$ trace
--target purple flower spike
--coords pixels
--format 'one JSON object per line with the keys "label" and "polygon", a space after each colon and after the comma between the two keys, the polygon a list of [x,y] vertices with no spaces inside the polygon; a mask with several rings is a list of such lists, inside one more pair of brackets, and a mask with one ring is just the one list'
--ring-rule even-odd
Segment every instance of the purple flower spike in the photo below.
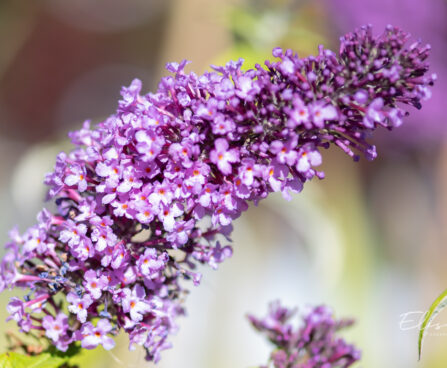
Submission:
{"label": "purple flower spike", "polygon": [[[273,49],[274,60],[246,71],[242,70],[242,60],[228,63],[200,76],[183,71],[186,63],[167,65],[173,75],[161,79],[157,92],[141,94],[142,84],[138,79],[122,89],[116,113],[92,128],[87,121],[81,130],[69,134],[75,148],[70,154],[61,153],[57,156],[54,172],[47,175],[48,195],[56,204],[54,213],[45,210],[38,215],[37,224],[21,235],[14,230],[0,266],[0,292],[7,287],[27,288],[26,300],[12,299],[7,310],[23,331],[45,330],[48,342],[63,350],[80,341],[82,346],[90,349],[102,344],[107,349],[114,347],[112,337],[122,330],[129,335],[130,346],[141,345],[146,351],[148,360],[159,360],[161,351],[170,347],[169,336],[177,330],[176,318],[184,314],[183,300],[187,292],[184,279],[198,286],[202,277],[196,266],[206,264],[213,268],[232,255],[232,248],[223,240],[230,241],[233,223],[252,203],[256,204],[273,192],[279,192],[288,200],[302,189],[304,183],[314,177],[323,178],[325,173],[317,170],[322,162],[322,150],[334,144],[355,160],[363,153],[369,160],[376,157],[375,147],[365,141],[377,127],[395,128],[401,124],[408,106],[420,107],[429,94],[435,77],[427,74],[429,48],[417,42],[407,45],[408,34],[390,26],[378,37],[373,36],[369,26],[341,38],[339,54],[320,47],[318,55],[302,59],[290,50]],[[281,342],[289,341],[291,332],[279,324]],[[290,357],[278,352],[273,361],[283,362]],[[67,319],[61,312],[67,308],[72,315]],[[318,333],[324,324],[320,322],[315,328]]]}

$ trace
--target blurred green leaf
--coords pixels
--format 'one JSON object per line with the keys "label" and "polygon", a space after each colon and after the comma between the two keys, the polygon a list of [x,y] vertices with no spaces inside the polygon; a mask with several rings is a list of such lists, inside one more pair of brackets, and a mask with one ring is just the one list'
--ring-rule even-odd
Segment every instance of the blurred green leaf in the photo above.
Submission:
{"label": "blurred green leaf", "polygon": [[44,353],[39,355],[33,356],[28,356],[12,352],[8,352],[0,355],[0,368],[58,368],[66,362],[66,359],[59,357],[53,356],[48,353]]}
{"label": "blurred green leaf", "polygon": [[291,48],[303,56],[314,54],[317,49],[317,45],[328,43],[320,24],[324,24],[323,15],[319,8],[311,2],[295,6],[286,0],[287,5],[267,0],[264,6],[259,6],[258,2],[241,6],[229,7],[226,16],[227,27],[233,39],[232,45],[213,62],[217,64],[224,63],[227,59],[236,60],[242,55],[245,62],[243,66],[243,70],[252,69],[257,62],[262,65],[264,60],[272,58],[272,47]]}
{"label": "blurred green leaf", "polygon": [[434,301],[425,315],[419,331],[418,347],[418,351],[419,359],[421,358],[422,348],[422,344],[426,329],[429,327],[431,322],[436,316],[439,312],[447,306],[447,290],[440,294],[438,298]]}
{"label": "blurred green leaf", "polygon": [[81,345],[78,343],[73,343],[71,344],[70,344],[68,349],[65,352],[58,350],[55,346],[51,346],[44,352],[49,354],[53,357],[58,357],[64,359],[64,361],[66,361],[71,358],[80,354],[81,352]]}

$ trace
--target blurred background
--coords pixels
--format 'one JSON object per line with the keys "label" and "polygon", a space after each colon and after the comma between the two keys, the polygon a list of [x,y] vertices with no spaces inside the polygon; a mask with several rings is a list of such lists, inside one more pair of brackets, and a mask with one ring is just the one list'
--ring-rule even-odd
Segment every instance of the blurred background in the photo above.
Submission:
{"label": "blurred background", "polygon": [[[363,367],[404,367],[445,368],[447,364],[447,327],[426,338],[423,360],[417,364],[417,329],[402,330],[402,314],[424,310],[447,285],[447,229],[447,153],[445,105],[447,94],[447,0],[267,0],[40,0],[1,0],[0,5],[0,242],[6,243],[8,230],[17,223],[22,232],[33,223],[44,198],[43,176],[52,169],[57,152],[70,149],[66,132],[80,128],[83,120],[100,121],[115,111],[120,88],[136,77],[141,78],[147,91],[155,89],[167,61],[193,60],[188,69],[201,73],[210,65],[244,57],[247,68],[270,57],[271,49],[276,46],[292,48],[304,56],[315,53],[319,44],[338,49],[338,36],[363,24],[371,23],[378,34],[387,24],[398,25],[432,46],[431,69],[439,75],[432,99],[419,111],[412,111],[404,126],[393,132],[380,132],[373,138],[380,154],[376,161],[355,163],[334,148],[324,153],[326,180],[308,183],[304,191],[289,203],[274,194],[235,222],[233,258],[222,264],[218,272],[204,270],[203,284],[193,290],[187,302],[189,316],[179,321],[181,331],[173,338],[174,348],[164,353],[159,367],[207,368],[250,367],[266,362],[270,349],[268,343],[251,329],[245,318],[247,312],[265,314],[268,301],[280,298],[287,306],[298,305],[304,311],[307,305],[327,303],[335,309],[337,316],[353,316],[358,324],[348,332],[347,338],[363,349]],[[121,336],[118,348],[109,353],[100,348],[83,356],[81,367],[152,367],[143,360],[143,352],[128,353],[126,339]],[[2,294],[0,301],[0,321],[6,318],[5,308],[10,294]],[[447,311],[439,317],[440,324],[447,321]],[[14,327],[2,322],[2,330]],[[1,336],[0,348],[6,345]]]}

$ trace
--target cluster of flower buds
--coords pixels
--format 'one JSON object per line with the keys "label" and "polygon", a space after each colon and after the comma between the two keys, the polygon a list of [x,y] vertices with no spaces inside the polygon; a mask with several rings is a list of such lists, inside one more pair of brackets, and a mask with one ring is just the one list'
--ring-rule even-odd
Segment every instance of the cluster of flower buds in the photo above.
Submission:
{"label": "cluster of flower buds", "polygon": [[270,355],[269,365],[259,367],[262,368],[345,368],[349,367],[361,358],[361,353],[352,345],[348,344],[341,338],[337,336],[338,331],[352,325],[354,321],[344,319],[335,321],[332,311],[324,306],[319,306],[312,309],[303,317],[301,326],[294,326],[290,321],[297,311],[282,307],[279,302],[272,302],[269,307],[269,313],[265,318],[259,319],[253,316],[248,317],[255,329],[265,334],[275,346],[275,350]]}
{"label": "cluster of flower buds", "polygon": [[163,78],[156,93],[140,94],[141,82],[136,80],[122,90],[117,112],[92,130],[88,121],[80,130],[69,135],[76,148],[71,153],[58,155],[54,171],[46,176],[50,196],[58,207],[53,213],[45,209],[38,215],[38,223],[21,235],[15,229],[0,268],[0,289],[18,287],[28,290],[24,299],[13,298],[7,307],[10,315],[26,333],[45,335],[60,351],[77,342],[88,349],[101,345],[108,350],[114,346],[112,336],[122,329],[129,334],[130,350],[141,344],[147,351],[147,359],[158,361],[161,351],[169,346],[168,336],[176,330],[175,318],[185,312],[182,303],[187,292],[182,280],[192,280],[196,286],[201,281],[196,265],[207,264],[214,268],[233,253],[228,244],[233,222],[252,202],[256,203],[273,192],[281,192],[286,199],[302,189],[303,183],[315,176],[322,178],[324,174],[315,168],[323,161],[319,151],[333,143],[355,159],[363,152],[370,159],[375,157],[375,149],[364,140],[378,125],[390,128],[400,125],[404,114],[403,103],[420,107],[420,102],[429,96],[428,86],[434,82],[434,76],[427,76],[429,47],[416,43],[406,46],[408,35],[390,26],[381,36],[373,37],[369,26],[342,38],[339,55],[321,47],[317,56],[302,59],[289,50],[273,49],[273,55],[279,59],[247,71],[242,71],[242,59],[199,76],[183,71],[187,62],[167,64],[167,69],[174,75]]}

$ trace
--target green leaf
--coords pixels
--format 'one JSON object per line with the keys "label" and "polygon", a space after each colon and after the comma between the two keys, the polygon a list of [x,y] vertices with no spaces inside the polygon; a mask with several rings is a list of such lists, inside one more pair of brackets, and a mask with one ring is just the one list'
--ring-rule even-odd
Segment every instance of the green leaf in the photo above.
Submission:
{"label": "green leaf", "polygon": [[441,310],[447,306],[447,290],[439,295],[437,299],[433,302],[429,309],[424,316],[424,318],[419,331],[418,347],[418,351],[419,359],[420,361],[422,350],[422,344],[426,329],[430,326],[430,324],[436,316]]}
{"label": "green leaf", "polygon": [[0,355],[0,368],[58,368],[67,361],[65,359],[60,357],[54,356],[48,353],[44,353],[34,356],[29,356],[12,352],[8,352]]}
{"label": "green leaf", "polygon": [[59,350],[54,346],[50,346],[49,348],[43,352],[49,354],[53,357],[58,357],[63,359],[66,361],[75,356],[80,354],[81,350],[81,345],[77,343],[74,343],[70,344],[68,349],[64,352]]}

